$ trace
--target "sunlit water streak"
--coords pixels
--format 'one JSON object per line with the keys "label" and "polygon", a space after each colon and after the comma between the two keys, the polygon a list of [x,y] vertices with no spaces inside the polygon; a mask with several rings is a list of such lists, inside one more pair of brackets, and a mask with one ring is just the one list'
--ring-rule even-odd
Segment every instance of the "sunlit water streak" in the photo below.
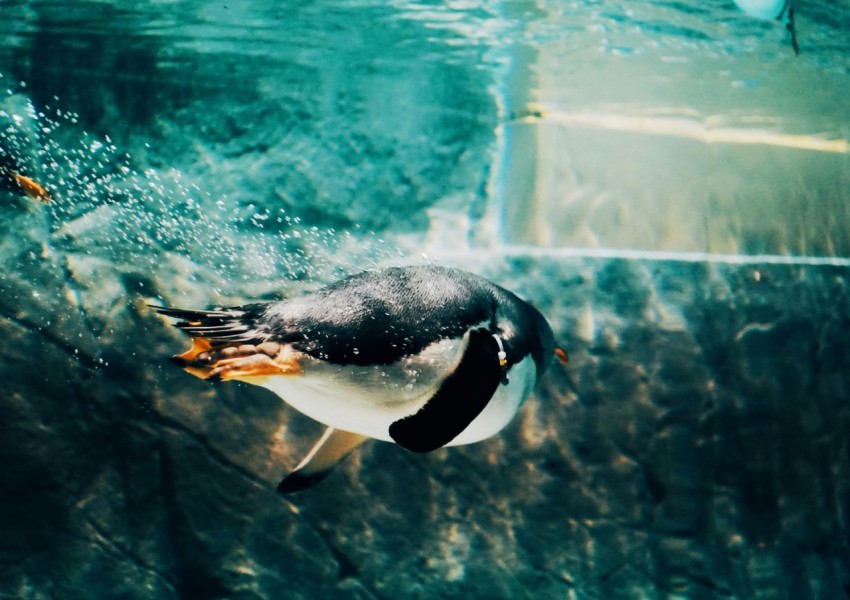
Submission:
{"label": "sunlit water streak", "polygon": [[824,136],[790,134],[762,129],[711,127],[693,118],[586,112],[565,112],[534,107],[530,107],[534,114],[516,119],[519,123],[552,123],[627,132],[633,132],[691,139],[707,143],[722,143],[773,146],[842,154],[850,153],[850,142],[844,139],[831,139]]}
{"label": "sunlit water streak", "polygon": [[589,249],[585,248],[553,248],[525,245],[508,245],[490,249],[476,249],[460,252],[443,251],[438,248],[428,248],[427,256],[433,260],[492,260],[498,258],[517,258],[522,257],[556,259],[618,259],[667,262],[703,263],[715,263],[739,265],[789,265],[850,267],[850,258],[811,256],[790,256],[763,254],[723,254],[703,252],[684,252],[637,250],[610,248]]}

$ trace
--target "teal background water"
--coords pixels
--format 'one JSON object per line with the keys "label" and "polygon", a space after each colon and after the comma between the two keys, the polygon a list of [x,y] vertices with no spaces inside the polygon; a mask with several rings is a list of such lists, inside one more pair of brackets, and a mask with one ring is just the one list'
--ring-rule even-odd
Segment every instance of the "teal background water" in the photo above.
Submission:
{"label": "teal background water", "polygon": [[[799,57],[780,24],[747,17],[730,2],[199,2],[1,2],[0,7],[0,144],[55,196],[46,206],[2,192],[0,235],[0,474],[0,597],[543,598],[841,598],[850,595],[849,342],[850,4],[819,2],[798,6]],[[203,307],[288,296],[377,264],[425,262],[456,265],[484,274],[531,301],[546,314],[571,357],[569,368],[553,370],[504,433],[480,444],[415,457],[387,443],[364,446],[319,487],[288,499],[275,494],[274,485],[302,456],[322,429],[269,394],[240,384],[209,386],[164,363],[185,342],[144,306],[150,302]]]}

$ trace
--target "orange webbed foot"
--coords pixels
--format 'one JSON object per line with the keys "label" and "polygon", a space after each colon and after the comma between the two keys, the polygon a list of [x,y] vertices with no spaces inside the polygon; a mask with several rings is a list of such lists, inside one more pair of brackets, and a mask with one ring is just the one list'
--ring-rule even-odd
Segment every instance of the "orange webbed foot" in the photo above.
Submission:
{"label": "orange webbed foot", "polygon": [[284,375],[294,375],[301,372],[299,361],[303,355],[289,346],[273,342],[265,342],[258,345],[246,344],[216,348],[211,348],[208,342],[202,338],[193,338],[193,347],[188,351],[173,358],[190,373],[201,378],[214,381],[237,380],[256,384],[269,377]]}

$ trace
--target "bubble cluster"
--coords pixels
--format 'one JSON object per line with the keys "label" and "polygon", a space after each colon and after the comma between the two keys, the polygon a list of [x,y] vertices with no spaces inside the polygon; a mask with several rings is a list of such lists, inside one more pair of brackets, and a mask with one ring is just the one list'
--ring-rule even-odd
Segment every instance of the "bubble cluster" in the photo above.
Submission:
{"label": "bubble cluster", "polygon": [[[28,98],[23,84],[7,89],[0,105],[0,146],[50,191],[54,200],[40,208],[45,213],[44,241],[54,253],[94,256],[125,270],[142,270],[155,277],[169,264],[165,272],[194,277],[199,270],[211,274],[211,281],[189,283],[232,286],[231,290],[261,295],[274,293],[287,280],[323,280],[370,266],[370,262],[392,255],[394,251],[384,240],[373,239],[365,232],[338,232],[333,229],[302,225],[299,217],[289,215],[284,207],[258,206],[244,199],[217,195],[215,181],[198,181],[173,168],[154,169],[143,164],[145,156],[130,156],[106,135],[100,137],[79,129],[77,114],[63,109],[57,97],[52,105],[37,109]],[[166,282],[161,282],[165,291],[172,287]]]}

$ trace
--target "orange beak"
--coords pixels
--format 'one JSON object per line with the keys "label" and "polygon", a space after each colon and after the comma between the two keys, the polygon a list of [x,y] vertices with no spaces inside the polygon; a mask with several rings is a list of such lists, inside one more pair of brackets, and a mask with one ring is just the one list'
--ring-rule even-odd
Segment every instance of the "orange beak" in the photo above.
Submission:
{"label": "orange beak", "polygon": [[561,365],[565,365],[569,363],[569,358],[567,354],[563,349],[559,348],[555,348],[554,352],[556,357],[558,361]]}

